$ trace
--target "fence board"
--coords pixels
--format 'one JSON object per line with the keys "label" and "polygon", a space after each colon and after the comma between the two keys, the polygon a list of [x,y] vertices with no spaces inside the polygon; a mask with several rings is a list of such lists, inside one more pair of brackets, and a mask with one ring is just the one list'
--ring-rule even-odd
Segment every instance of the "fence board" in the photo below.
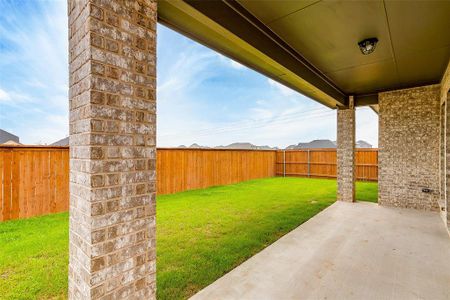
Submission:
{"label": "fence board", "polygon": [[3,187],[3,203],[2,216],[3,220],[7,220],[10,219],[11,209],[11,175],[12,153],[7,152],[5,153],[4,154],[4,158],[3,162],[4,164],[3,175],[3,179],[2,183]]}

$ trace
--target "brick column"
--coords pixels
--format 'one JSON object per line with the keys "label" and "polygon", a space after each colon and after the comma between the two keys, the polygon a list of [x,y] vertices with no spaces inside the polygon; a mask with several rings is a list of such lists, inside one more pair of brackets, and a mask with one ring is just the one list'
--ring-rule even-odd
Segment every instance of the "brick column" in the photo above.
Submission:
{"label": "brick column", "polygon": [[353,100],[353,96],[349,98],[349,108],[338,108],[337,115],[337,200],[341,201],[354,202],[355,198],[355,159],[354,155],[355,141],[355,112]]}
{"label": "brick column", "polygon": [[450,93],[448,93],[443,106],[445,113],[442,120],[444,123],[442,127],[445,133],[443,140],[444,145],[443,149],[441,149],[444,153],[444,161],[442,166],[444,170],[441,174],[443,177],[441,181],[444,186],[443,190],[444,196],[440,199],[444,202],[442,207],[440,208],[445,210],[441,212],[444,214],[444,221],[446,221],[447,227],[450,233],[450,174],[449,170],[450,164],[450,111],[450,105],[447,104],[450,98]]}
{"label": "brick column", "polygon": [[156,77],[155,69],[156,1],[148,0],[115,1],[111,0],[68,0],[69,21],[70,119],[70,243],[69,266],[69,299],[128,298],[155,299],[155,139]]}

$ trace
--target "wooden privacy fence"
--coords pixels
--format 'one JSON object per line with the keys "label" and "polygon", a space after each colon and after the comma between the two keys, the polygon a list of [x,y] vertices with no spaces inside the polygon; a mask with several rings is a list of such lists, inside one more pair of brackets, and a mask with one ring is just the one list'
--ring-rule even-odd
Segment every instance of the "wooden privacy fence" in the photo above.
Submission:
{"label": "wooden privacy fence", "polygon": [[178,192],[191,189],[205,188],[210,186],[219,185],[230,184],[252,179],[270,177],[275,176],[275,162],[276,154],[274,151],[256,150],[230,150],[208,149],[173,149],[157,149],[157,188],[158,194],[165,194]]}
{"label": "wooden privacy fence", "polygon": [[67,147],[0,147],[0,174],[1,178],[0,201],[0,221],[12,219],[24,218],[68,210],[69,196],[69,153]]}
{"label": "wooden privacy fence", "polygon": [[[277,151],[276,168],[276,176],[294,176],[301,177],[324,178],[336,178],[337,170],[336,149],[304,149],[300,150],[281,150]],[[364,148],[355,150],[356,180],[378,181],[378,149],[367,149]]]}
{"label": "wooden privacy fence", "polygon": [[[252,179],[279,176],[325,177],[332,178],[336,177],[336,149],[278,150],[239,150],[158,148],[157,153],[157,194],[166,194],[218,185],[230,184]],[[69,196],[69,147],[52,147],[0,146],[0,221],[20,218],[24,218],[68,210]],[[356,154],[356,175],[358,180],[377,180],[377,149],[357,149]]]}

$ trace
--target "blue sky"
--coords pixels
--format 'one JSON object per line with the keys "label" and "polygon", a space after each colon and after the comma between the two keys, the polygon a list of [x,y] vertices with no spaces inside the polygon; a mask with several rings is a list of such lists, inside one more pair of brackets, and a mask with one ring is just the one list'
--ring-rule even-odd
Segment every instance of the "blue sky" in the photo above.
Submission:
{"label": "blue sky", "polygon": [[[336,112],[325,107],[163,26],[158,26],[157,74],[158,78],[158,146],[177,146],[181,144],[223,145],[235,142],[251,142],[259,145],[284,146],[302,141],[323,138],[336,140]],[[68,135],[68,103],[67,96],[68,82],[66,1],[0,1],[0,127],[21,137],[21,143],[51,143]],[[364,139],[377,146],[377,115],[367,108],[357,109],[357,139]]]}

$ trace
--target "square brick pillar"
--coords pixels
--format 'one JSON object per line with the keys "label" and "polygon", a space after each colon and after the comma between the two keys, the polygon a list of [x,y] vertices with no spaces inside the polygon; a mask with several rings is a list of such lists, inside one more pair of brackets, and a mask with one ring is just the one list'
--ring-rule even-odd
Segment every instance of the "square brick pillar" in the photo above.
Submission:
{"label": "square brick pillar", "polygon": [[355,143],[355,111],[353,97],[350,97],[349,102],[349,108],[338,108],[337,115],[337,200],[341,201],[354,202],[355,200],[355,157],[354,153]]}
{"label": "square brick pillar", "polygon": [[155,298],[155,194],[156,78],[155,71],[156,53],[156,2],[151,0],[130,0],[124,1],[102,0],[68,0],[69,25],[70,171],[70,214],[69,299],[93,299],[104,298],[150,299]]}

